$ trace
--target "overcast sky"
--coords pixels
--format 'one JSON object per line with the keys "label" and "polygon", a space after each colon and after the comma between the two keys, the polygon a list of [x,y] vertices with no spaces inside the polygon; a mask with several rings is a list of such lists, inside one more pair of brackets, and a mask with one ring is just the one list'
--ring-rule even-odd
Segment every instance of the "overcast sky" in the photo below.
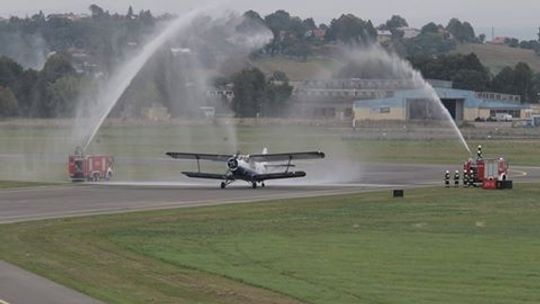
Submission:
{"label": "overcast sky", "polygon": [[540,0],[423,0],[385,0],[381,1],[365,0],[303,0],[299,1],[291,0],[269,0],[264,1],[244,0],[213,1],[209,0],[118,0],[112,1],[96,0],[90,1],[78,0],[0,0],[0,16],[5,17],[12,15],[30,15],[42,9],[45,14],[64,12],[88,12],[89,5],[94,3],[110,11],[125,14],[128,6],[132,5],[135,11],[142,9],[149,9],[157,15],[165,12],[182,13],[208,2],[226,3],[229,8],[243,12],[248,9],[253,9],[264,15],[279,9],[284,9],[303,18],[314,17],[317,22],[327,22],[343,13],[352,13],[364,19],[371,19],[375,25],[382,23],[393,14],[398,14],[406,18],[412,27],[420,27],[430,21],[446,24],[451,17],[457,17],[462,20],[471,22],[477,31],[486,33],[489,39],[491,35],[491,28],[495,27],[496,36],[513,36],[522,39],[537,39],[536,34],[540,25]]}

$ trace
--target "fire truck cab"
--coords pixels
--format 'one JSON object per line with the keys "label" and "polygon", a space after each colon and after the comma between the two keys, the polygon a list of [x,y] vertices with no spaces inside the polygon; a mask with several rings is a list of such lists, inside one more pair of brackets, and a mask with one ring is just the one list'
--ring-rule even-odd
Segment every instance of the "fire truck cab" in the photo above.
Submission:
{"label": "fire truck cab", "polygon": [[509,166],[506,160],[502,156],[497,158],[477,158],[476,160],[470,159],[464,164],[464,172],[473,172],[473,180],[474,184],[479,185],[485,189],[512,189],[513,185],[512,181],[508,179],[508,174]]}
{"label": "fire truck cab", "polygon": [[112,156],[98,155],[85,155],[78,150],[74,155],[70,155],[68,161],[68,170],[70,178],[74,182],[92,181],[96,182],[102,180],[110,180],[114,173],[114,159]]}

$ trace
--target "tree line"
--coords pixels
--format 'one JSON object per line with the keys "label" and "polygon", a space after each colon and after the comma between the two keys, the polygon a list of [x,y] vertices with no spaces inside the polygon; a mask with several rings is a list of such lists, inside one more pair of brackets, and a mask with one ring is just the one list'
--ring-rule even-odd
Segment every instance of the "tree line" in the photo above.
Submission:
{"label": "tree line", "polygon": [[[109,69],[118,61],[130,53],[130,44],[142,42],[145,36],[153,32],[157,23],[174,18],[170,15],[154,17],[150,11],[143,10],[136,14],[130,6],[125,15],[112,14],[95,4],[89,7],[90,15],[77,18],[67,18],[61,15],[44,16],[42,12],[27,18],[12,17],[6,21],[0,21],[0,54],[22,55],[22,61],[31,57],[25,50],[34,49],[35,37],[41,37],[47,53],[46,60],[37,68],[24,67],[7,56],[0,57],[0,117],[72,117],[77,107],[77,99],[81,92],[95,86],[94,75],[82,73],[73,66],[73,57],[66,51],[73,47],[84,50],[97,60],[98,66],[103,68],[106,76]],[[391,38],[382,46],[405,57],[427,78],[451,80],[457,88],[479,91],[491,91],[520,95],[528,102],[537,102],[540,86],[540,77],[523,62],[514,67],[506,67],[494,76],[482,64],[476,55],[448,55],[457,43],[483,43],[485,36],[477,36],[472,25],[454,18],[445,26],[432,23],[425,24],[416,37],[406,37],[405,29],[409,26],[407,20],[398,15],[394,15],[376,28],[370,20],[364,20],[352,14],[344,14],[328,23],[317,24],[313,18],[302,19],[283,10],[279,10],[263,17],[254,11],[245,12],[244,16],[247,21],[241,26],[264,25],[273,32],[273,40],[252,56],[287,56],[306,59],[310,56],[324,54],[325,48],[337,44],[353,47],[370,44],[377,39],[377,30],[391,32]],[[254,68],[248,68],[222,78],[215,84],[232,83],[235,99],[231,106],[236,115],[241,117],[266,116],[279,116],[292,92],[287,76],[280,72],[268,76]],[[179,88],[178,84],[170,81],[182,80],[183,75],[168,75],[164,72],[167,66],[173,59],[158,55],[153,61],[161,61],[143,70],[121,99],[135,101],[138,108],[154,103],[162,103],[175,117],[181,114],[174,101],[177,96],[191,95],[190,88]],[[530,48],[535,48],[538,43],[526,42]],[[170,94],[171,89],[178,90],[176,97]],[[124,109],[121,102],[118,111]]]}

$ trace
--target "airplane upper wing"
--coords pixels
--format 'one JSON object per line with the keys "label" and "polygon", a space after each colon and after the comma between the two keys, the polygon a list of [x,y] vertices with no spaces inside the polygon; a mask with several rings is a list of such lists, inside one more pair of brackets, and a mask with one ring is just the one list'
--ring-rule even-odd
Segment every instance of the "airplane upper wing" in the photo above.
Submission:
{"label": "airplane upper wing", "polygon": [[268,154],[261,154],[249,155],[249,159],[258,162],[267,162],[284,161],[295,160],[316,159],[320,159],[325,158],[325,153],[318,151],[312,152],[298,152],[290,153]]}
{"label": "airplane upper wing", "polygon": [[227,155],[209,154],[193,153],[171,152],[167,152],[166,155],[176,159],[200,160],[220,161],[224,161],[225,162],[231,158],[235,156],[233,155]]}

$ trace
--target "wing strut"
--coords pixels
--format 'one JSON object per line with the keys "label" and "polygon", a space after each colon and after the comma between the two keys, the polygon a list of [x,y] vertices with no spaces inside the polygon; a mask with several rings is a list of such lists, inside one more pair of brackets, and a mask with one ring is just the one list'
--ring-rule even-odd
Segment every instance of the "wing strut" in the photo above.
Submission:
{"label": "wing strut", "polygon": [[288,171],[291,166],[292,156],[289,156],[289,161],[288,159],[287,167],[285,173],[288,173]]}

